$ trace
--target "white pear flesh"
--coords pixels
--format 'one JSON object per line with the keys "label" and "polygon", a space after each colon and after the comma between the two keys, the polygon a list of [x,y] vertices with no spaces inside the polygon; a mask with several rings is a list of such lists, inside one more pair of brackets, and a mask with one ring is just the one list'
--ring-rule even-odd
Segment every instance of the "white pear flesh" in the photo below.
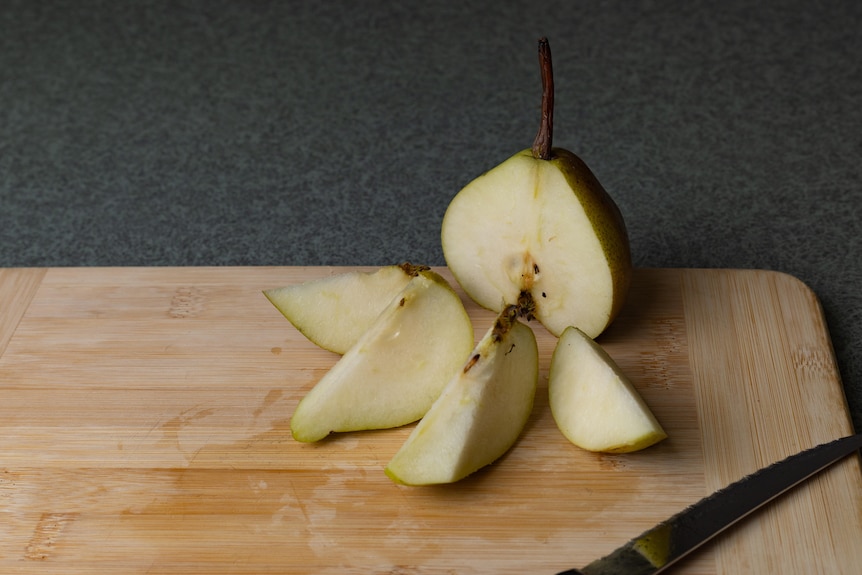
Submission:
{"label": "white pear flesh", "polygon": [[264,295],[300,332],[316,345],[342,355],[352,347],[394,297],[405,287],[412,277],[401,265],[384,266],[375,272],[351,271],[321,279],[265,290]]}
{"label": "white pear flesh", "polygon": [[627,234],[619,210],[584,163],[571,152],[556,150],[557,158],[551,161],[536,159],[526,149],[466,185],[450,202],[442,222],[441,239],[446,263],[458,282],[472,299],[485,308],[498,311],[505,305],[518,303],[521,292],[530,292],[535,303],[534,317],[558,337],[567,326],[574,325],[592,337],[599,335],[619,311],[628,288],[631,263]]}
{"label": "white pear flesh", "polygon": [[304,443],[318,441],[331,433],[397,427],[417,420],[423,416],[438,397],[447,383],[460,368],[473,347],[474,336],[471,322],[459,297],[441,276],[431,271],[426,271],[413,278],[403,290],[396,295],[371,326],[307,394],[299,403],[292,416],[290,424],[293,438]]}
{"label": "white pear flesh", "polygon": [[553,418],[563,435],[573,444],[588,451],[613,453],[633,452],[648,447],[666,438],[666,433],[634,386],[604,349],[580,330],[571,326],[565,330],[558,341],[552,357],[549,376],[549,402]]}
{"label": "white pear flesh", "polygon": [[532,330],[512,317],[510,326],[505,331],[492,327],[479,343],[462,369],[455,374],[441,395],[385,468],[385,473],[396,482],[408,485],[442,484],[455,482],[498,459],[513,445],[521,433],[531,413],[538,379],[538,354],[536,340]]}

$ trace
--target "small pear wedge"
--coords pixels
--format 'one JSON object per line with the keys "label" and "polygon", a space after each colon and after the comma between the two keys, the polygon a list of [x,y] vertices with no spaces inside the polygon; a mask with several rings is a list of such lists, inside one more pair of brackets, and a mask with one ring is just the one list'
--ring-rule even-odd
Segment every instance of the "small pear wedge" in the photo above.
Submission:
{"label": "small pear wedge", "polygon": [[473,347],[474,336],[471,322],[459,297],[442,277],[432,271],[426,270],[417,274],[392,300],[359,339],[300,402],[294,412],[290,424],[293,438],[302,442],[315,442],[331,433],[395,427],[415,421],[423,416],[440,394],[445,385],[460,368]]}
{"label": "small pear wedge", "polygon": [[631,382],[602,347],[577,328],[569,327],[562,334],[553,353],[549,376],[549,402],[553,418],[563,435],[573,444],[588,451],[615,453],[631,452],[646,448],[666,438],[666,433]]}
{"label": "small pear wedge", "polygon": [[394,297],[419,273],[429,268],[405,263],[398,265],[385,266],[373,272],[352,271],[317,280],[264,290],[264,295],[300,332],[316,345],[342,355],[352,347]]}
{"label": "small pear wedge", "polygon": [[385,473],[396,482],[408,485],[423,485],[455,482],[498,459],[514,444],[526,424],[532,409],[538,378],[538,354],[535,336],[530,328],[517,320],[516,306],[509,306],[499,315],[494,325],[478,344],[463,367],[454,376],[438,399],[385,468]]}

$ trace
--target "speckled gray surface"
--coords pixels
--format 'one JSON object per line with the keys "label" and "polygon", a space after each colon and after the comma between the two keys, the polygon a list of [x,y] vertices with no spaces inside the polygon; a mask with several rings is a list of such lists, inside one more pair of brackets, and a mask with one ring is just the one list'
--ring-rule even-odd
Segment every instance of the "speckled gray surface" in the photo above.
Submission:
{"label": "speckled gray surface", "polygon": [[466,182],[532,142],[538,117],[539,89],[535,42],[541,34],[550,37],[557,80],[556,143],[583,156],[616,199],[628,223],[636,265],[643,267],[759,268],[788,272],[807,283],[822,301],[857,429],[862,429],[862,136],[862,3],[851,1],[586,1],[546,4],[500,0],[401,3],[258,1],[140,2],[3,0],[0,4],[0,266],[385,264],[406,259],[442,266],[438,226],[449,199]]}

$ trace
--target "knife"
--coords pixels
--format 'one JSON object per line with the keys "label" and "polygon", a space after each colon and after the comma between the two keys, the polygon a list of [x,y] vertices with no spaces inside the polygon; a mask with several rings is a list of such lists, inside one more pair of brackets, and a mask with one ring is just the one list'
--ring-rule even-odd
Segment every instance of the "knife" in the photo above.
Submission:
{"label": "knife", "polygon": [[654,575],[660,573],[714,537],[777,497],[841,459],[862,447],[862,434],[856,434],[811,448],[786,458],[745,477],[701,500],[638,536],[608,555],[580,569],[571,569],[557,575]]}

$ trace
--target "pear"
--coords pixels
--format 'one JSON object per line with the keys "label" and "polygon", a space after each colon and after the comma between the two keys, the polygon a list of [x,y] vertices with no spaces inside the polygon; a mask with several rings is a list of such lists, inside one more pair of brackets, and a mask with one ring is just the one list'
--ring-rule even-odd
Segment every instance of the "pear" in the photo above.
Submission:
{"label": "pear", "polygon": [[549,400],[552,416],[564,436],[575,445],[588,451],[619,453],[636,451],[650,446],[666,438],[667,434],[630,381],[604,349],[578,328],[570,327],[563,332],[552,355],[549,377]]}
{"label": "pear", "polygon": [[269,301],[304,335],[316,345],[339,354],[345,353],[370,326],[381,312],[398,293],[420,272],[429,268],[404,263],[383,267],[373,272],[352,271],[325,278],[262,291]]}
{"label": "pear", "polygon": [[293,413],[290,424],[293,438],[304,443],[318,441],[332,432],[338,432],[397,427],[417,420],[425,414],[450,379],[462,366],[473,346],[474,338],[472,324],[459,297],[442,277],[429,269],[417,273],[378,316],[358,340],[302,399]]}
{"label": "pear", "polygon": [[538,378],[538,354],[536,340],[532,330],[517,319],[518,312],[515,306],[510,306],[499,315],[495,323],[479,342],[462,369],[457,372],[399,450],[385,467],[385,473],[396,482],[409,485],[441,484],[454,482],[495,461],[512,446],[524,428],[532,409]]}
{"label": "pear", "polygon": [[623,305],[631,281],[632,265],[627,231],[619,208],[585,163],[570,151],[552,147],[553,79],[549,46],[545,38],[539,43],[543,85],[542,122],[533,147],[518,153],[466,185],[451,201],[443,217],[441,237],[445,260],[455,278],[469,296],[481,306],[495,311],[528,298],[533,300],[535,317],[557,337],[570,325],[576,326],[592,337],[598,336],[614,319]]}

